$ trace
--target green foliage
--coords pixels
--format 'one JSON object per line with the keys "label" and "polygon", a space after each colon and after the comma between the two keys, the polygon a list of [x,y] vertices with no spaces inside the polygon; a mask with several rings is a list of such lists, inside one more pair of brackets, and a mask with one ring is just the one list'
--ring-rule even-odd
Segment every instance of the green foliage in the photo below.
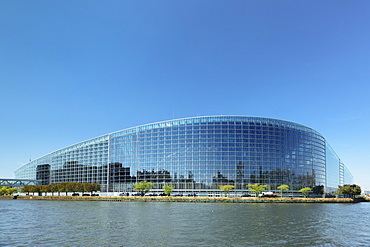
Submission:
{"label": "green foliage", "polygon": [[300,192],[304,195],[305,199],[311,190],[312,191],[313,190],[309,187],[306,187],[299,190],[299,192]]}
{"label": "green foliage", "polygon": [[52,193],[56,192],[60,193],[61,192],[65,192],[67,196],[68,191],[69,192],[83,192],[88,191],[92,193],[95,191],[100,191],[100,184],[96,183],[84,183],[66,182],[62,182],[64,183],[60,183],[48,185],[26,185],[22,188],[21,192],[26,193],[35,193],[42,192],[40,193],[47,192],[52,192]]}
{"label": "green foliage", "polygon": [[85,191],[88,192],[93,191],[93,184],[89,183],[85,183],[82,185],[84,193]]}
{"label": "green foliage", "polygon": [[83,185],[82,183],[71,182],[67,183],[66,188],[66,189],[68,192],[72,192],[83,191]]}
{"label": "green foliage", "polygon": [[249,184],[247,185],[247,189],[251,190],[249,191],[256,194],[257,197],[260,193],[268,188],[268,185],[261,185],[258,183],[254,183],[256,184]]}
{"label": "green foliage", "polygon": [[164,191],[167,196],[170,196],[171,192],[173,191],[174,187],[170,185],[164,185],[163,188]]}
{"label": "green foliage", "polygon": [[41,193],[46,192],[44,193],[51,192],[50,186],[51,187],[50,185],[39,185],[39,192]]}
{"label": "green foliage", "polygon": [[100,191],[100,184],[98,183],[91,183],[90,186],[90,190],[89,190],[92,194],[95,190],[95,192]]}
{"label": "green foliage", "polygon": [[3,195],[7,194],[7,189],[4,185],[3,187],[0,187],[0,194]]}
{"label": "green foliage", "polygon": [[220,188],[224,193],[225,197],[227,197],[227,192],[228,194],[230,190],[234,189],[235,186],[233,185],[221,185]]}
{"label": "green foliage", "polygon": [[31,191],[34,195],[35,192],[38,193],[40,192],[40,187],[42,186],[38,185],[37,186],[33,186]]}
{"label": "green foliage", "polygon": [[283,195],[283,191],[288,191],[289,189],[289,185],[283,185],[285,184],[278,186],[277,189],[281,191],[281,197]]}
{"label": "green foliage", "polygon": [[281,185],[277,187],[277,189],[282,191],[285,190],[283,191],[288,191],[289,189],[289,185]]}
{"label": "green foliage", "polygon": [[48,187],[50,187],[50,193],[51,191],[53,196],[54,192],[59,192],[59,184],[52,184]]}
{"label": "green foliage", "polygon": [[152,182],[147,182],[149,181],[146,180],[142,181],[135,183],[134,188],[135,191],[139,191],[143,197],[147,192],[149,192],[151,190],[154,185]]}
{"label": "green foliage", "polygon": [[22,189],[21,190],[22,193],[29,193],[31,189],[31,185],[24,185]]}
{"label": "green foliage", "polygon": [[4,187],[0,187],[0,194],[5,195],[5,194],[10,195],[11,195],[19,190],[17,188],[13,188],[9,186],[2,186]]}
{"label": "green foliage", "polygon": [[353,184],[353,185],[346,184],[348,185],[339,186],[339,191],[338,189],[339,194],[350,195],[348,196],[354,197],[356,195],[360,195],[361,193],[361,187],[357,185]]}
{"label": "green foliage", "polygon": [[66,194],[66,196],[68,191],[67,188],[67,184],[69,183],[65,182],[61,182],[63,183],[59,183],[58,186],[58,192],[65,192]]}
{"label": "green foliage", "polygon": [[323,185],[319,185],[314,187],[313,186],[312,190],[314,194],[318,194],[323,195],[324,193],[324,187]]}
{"label": "green foliage", "polygon": [[13,188],[9,187],[8,190],[8,194],[11,195],[14,193],[18,192],[18,188]]}

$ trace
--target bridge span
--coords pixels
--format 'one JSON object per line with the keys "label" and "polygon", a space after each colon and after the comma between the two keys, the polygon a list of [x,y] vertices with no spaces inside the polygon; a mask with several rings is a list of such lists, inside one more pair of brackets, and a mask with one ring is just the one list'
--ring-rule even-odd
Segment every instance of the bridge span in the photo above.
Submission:
{"label": "bridge span", "polygon": [[20,179],[10,179],[0,178],[0,187],[3,186],[9,186],[14,187],[21,188],[25,185],[37,185],[40,183],[36,180]]}

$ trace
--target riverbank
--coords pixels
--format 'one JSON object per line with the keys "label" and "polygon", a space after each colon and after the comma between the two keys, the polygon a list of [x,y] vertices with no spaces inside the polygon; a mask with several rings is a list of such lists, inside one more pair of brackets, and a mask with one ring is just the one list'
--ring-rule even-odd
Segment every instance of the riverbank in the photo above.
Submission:
{"label": "riverbank", "polygon": [[155,197],[147,196],[142,197],[140,196],[126,196],[112,197],[90,196],[17,196],[16,198],[12,196],[0,196],[0,199],[9,199],[32,200],[46,200],[69,201],[109,201],[132,202],[179,202],[202,203],[346,203],[369,202],[370,200],[369,198],[285,198],[277,197],[279,198],[257,197],[175,197],[159,196]]}

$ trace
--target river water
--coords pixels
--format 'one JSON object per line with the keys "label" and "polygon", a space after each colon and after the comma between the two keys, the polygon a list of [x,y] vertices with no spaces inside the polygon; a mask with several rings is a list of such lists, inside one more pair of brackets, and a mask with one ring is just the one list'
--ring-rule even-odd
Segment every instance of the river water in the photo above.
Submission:
{"label": "river water", "polygon": [[292,204],[252,203],[240,204],[208,203],[120,202],[65,201],[0,200],[0,246],[294,246],[370,246],[370,203],[344,204],[308,204],[302,203]]}

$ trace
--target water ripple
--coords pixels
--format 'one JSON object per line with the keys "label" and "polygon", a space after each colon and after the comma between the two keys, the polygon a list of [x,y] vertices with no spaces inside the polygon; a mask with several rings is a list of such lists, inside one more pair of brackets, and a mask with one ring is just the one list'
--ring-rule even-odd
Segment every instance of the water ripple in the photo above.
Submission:
{"label": "water ripple", "polygon": [[0,229],[0,246],[294,246],[369,246],[370,240],[369,227],[370,217],[369,213],[370,203],[346,204],[265,204],[261,203],[239,204],[211,204],[174,203],[110,202],[30,201],[16,200],[0,200],[0,219],[2,223]]}

